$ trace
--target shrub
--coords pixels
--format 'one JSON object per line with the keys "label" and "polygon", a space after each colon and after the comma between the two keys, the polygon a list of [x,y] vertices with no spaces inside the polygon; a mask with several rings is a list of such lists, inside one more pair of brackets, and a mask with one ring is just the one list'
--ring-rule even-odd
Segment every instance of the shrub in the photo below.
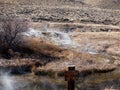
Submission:
{"label": "shrub", "polygon": [[0,49],[3,53],[7,53],[9,49],[12,49],[14,51],[19,44],[20,44],[21,40],[20,33],[21,33],[27,30],[28,28],[28,20],[18,17],[4,17],[6,18],[1,18],[0,21]]}

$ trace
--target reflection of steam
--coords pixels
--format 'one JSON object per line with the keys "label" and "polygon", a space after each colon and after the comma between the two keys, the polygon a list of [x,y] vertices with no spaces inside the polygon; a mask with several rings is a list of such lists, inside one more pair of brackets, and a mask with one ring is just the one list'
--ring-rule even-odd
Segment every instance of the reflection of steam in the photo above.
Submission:
{"label": "reflection of steam", "polygon": [[3,75],[3,80],[4,90],[14,90],[13,86],[14,82],[13,81],[9,76],[5,75],[4,77]]}
{"label": "reflection of steam", "polygon": [[[19,90],[19,89],[24,87],[28,85],[30,83],[26,81],[22,81],[20,78],[19,81],[14,77],[13,77],[8,73],[11,71],[2,71],[1,69],[0,74],[0,90]],[[24,83],[23,84],[23,82],[24,82]]]}
{"label": "reflection of steam", "polygon": [[2,89],[0,89],[1,90],[14,90],[13,86],[14,84],[14,80],[10,78],[11,77],[7,74],[9,73],[4,73],[2,74],[1,72],[1,78],[2,78],[1,82],[3,86]]}
{"label": "reflection of steam", "polygon": [[71,47],[75,47],[75,44],[71,39],[67,33],[65,33],[53,30],[47,29],[43,31],[41,31],[30,28],[29,31],[28,31],[24,33],[23,34],[23,35],[31,37],[35,37],[40,38],[44,40],[47,40],[53,42],[58,45],[62,46],[66,48]]}

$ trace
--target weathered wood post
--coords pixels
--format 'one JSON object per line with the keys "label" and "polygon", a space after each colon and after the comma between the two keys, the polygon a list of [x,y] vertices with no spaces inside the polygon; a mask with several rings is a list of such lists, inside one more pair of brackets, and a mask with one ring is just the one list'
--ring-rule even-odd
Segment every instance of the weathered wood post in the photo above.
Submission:
{"label": "weathered wood post", "polygon": [[66,83],[67,87],[67,90],[75,90],[75,80],[77,80],[79,73],[76,69],[75,71],[75,66],[73,65],[72,65],[68,66],[67,70],[68,69],[65,73],[65,81],[67,81],[67,85]]}

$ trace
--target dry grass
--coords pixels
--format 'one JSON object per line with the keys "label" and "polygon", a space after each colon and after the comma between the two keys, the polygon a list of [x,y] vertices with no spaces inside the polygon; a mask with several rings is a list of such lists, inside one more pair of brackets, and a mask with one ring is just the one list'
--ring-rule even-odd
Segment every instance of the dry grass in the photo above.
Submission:
{"label": "dry grass", "polygon": [[27,40],[25,40],[26,44],[24,45],[35,53],[41,54],[47,56],[55,57],[60,58],[67,58],[68,54],[69,56],[69,51],[60,47],[53,42],[47,41],[37,38],[27,38]]}
{"label": "dry grass", "polygon": [[105,71],[109,70],[108,71],[116,68],[117,66],[118,65],[111,64],[111,62],[113,60],[109,59],[110,61],[110,62],[107,62],[108,58],[108,57],[103,56],[99,55],[92,55],[85,53],[80,53],[72,52],[73,54],[72,58],[60,60],[58,61],[51,62],[42,67],[38,67],[40,68],[37,70],[41,70],[50,71],[48,70],[55,71],[64,71],[66,70],[66,66],[68,66],[72,64],[73,64],[77,67],[75,68],[81,72],[85,72],[84,71],[86,72],[89,71],[87,72],[91,71],[89,72],[93,71],[102,72],[100,71]]}
{"label": "dry grass", "polygon": [[[40,53],[38,54],[48,55],[53,57],[57,57],[60,59],[56,61],[51,60],[51,62],[47,63],[45,66],[41,67],[39,67],[39,70],[43,70],[50,71],[48,70],[55,71],[64,71],[66,66],[72,64],[76,65],[76,68],[80,71],[87,71],[85,70],[91,71],[91,70],[100,72],[103,71],[111,70],[116,68],[118,64],[116,64],[115,65],[114,60],[117,60],[116,59],[110,56],[106,56],[102,54],[92,54],[84,52],[79,51],[79,50],[84,47],[79,48],[81,47],[76,48],[78,49],[76,50],[80,52],[78,52],[70,50],[66,50],[56,45],[52,42],[45,41],[38,38],[27,38],[26,42],[27,40],[26,46],[35,52]],[[96,45],[100,45],[105,51],[107,46],[115,44],[114,41],[118,42],[120,40],[118,40],[120,36],[119,37],[119,33],[77,33],[72,36],[75,41],[80,44],[84,44],[85,45],[89,43],[93,43],[91,44],[95,46],[93,47],[96,48]],[[110,42],[107,40],[111,40]],[[89,38],[86,40],[84,39]]]}
{"label": "dry grass", "polygon": [[120,33],[118,32],[98,32],[100,33],[96,32],[87,32],[83,33],[77,32],[73,34],[72,37],[75,42],[79,44],[79,50],[77,49],[79,51],[85,51],[85,49],[95,51],[99,53],[100,53],[104,52],[109,54],[116,55],[120,56],[120,52],[119,54],[120,48],[119,50],[120,46],[120,42],[119,44],[120,37]]}
{"label": "dry grass", "polygon": [[0,59],[0,67],[3,68],[10,68],[15,67],[13,68],[18,67],[27,66],[25,67],[30,66],[31,66],[35,64],[36,63],[38,63],[40,66],[40,64],[39,60],[32,59],[26,58],[22,59],[13,59],[9,60],[5,59]]}
{"label": "dry grass", "polygon": [[[120,34],[119,32],[103,33],[104,32],[96,33],[88,32],[84,33],[76,32],[78,33],[74,33],[73,36],[71,36],[74,40],[75,41],[80,45],[84,44],[83,45],[83,46],[76,48],[78,52],[70,50],[67,50],[60,47],[55,44],[55,43],[48,41],[43,40],[38,38],[32,37],[33,38],[27,37],[25,40],[25,41],[24,45],[28,48],[32,50],[33,52],[44,55],[48,56],[55,57],[59,58],[59,60],[55,61],[56,59],[55,58],[54,62],[52,58],[51,61],[44,66],[43,67],[39,67],[38,70],[53,71],[64,71],[66,66],[72,64],[76,65],[77,70],[81,71],[79,72],[86,71],[99,71],[97,72],[106,71],[112,70],[116,68],[118,64],[114,64],[114,58],[113,58],[110,56],[106,56],[102,54],[92,54],[84,52],[81,50],[86,46],[84,45],[90,44],[91,46],[86,48],[90,49],[92,45],[92,49],[93,49],[100,51],[100,49],[98,47],[102,47],[103,51],[107,49],[109,49],[110,46],[115,45],[119,46],[119,45],[115,43],[119,42]],[[97,47],[97,49],[95,48]]]}

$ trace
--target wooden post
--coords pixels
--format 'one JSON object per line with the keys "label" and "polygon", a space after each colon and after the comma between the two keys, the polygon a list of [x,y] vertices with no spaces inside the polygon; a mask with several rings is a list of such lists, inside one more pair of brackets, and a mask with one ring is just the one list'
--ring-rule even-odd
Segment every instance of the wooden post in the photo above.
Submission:
{"label": "wooden post", "polygon": [[67,87],[67,90],[75,90],[75,80],[79,77],[77,77],[79,73],[76,69],[75,71],[75,66],[73,65],[69,66],[68,65],[68,69],[65,73],[65,81],[67,81],[67,85],[66,83]]}
{"label": "wooden post", "polygon": [[37,67],[34,65],[36,64],[32,65],[31,71],[33,76],[34,74],[35,76],[36,70]]}

